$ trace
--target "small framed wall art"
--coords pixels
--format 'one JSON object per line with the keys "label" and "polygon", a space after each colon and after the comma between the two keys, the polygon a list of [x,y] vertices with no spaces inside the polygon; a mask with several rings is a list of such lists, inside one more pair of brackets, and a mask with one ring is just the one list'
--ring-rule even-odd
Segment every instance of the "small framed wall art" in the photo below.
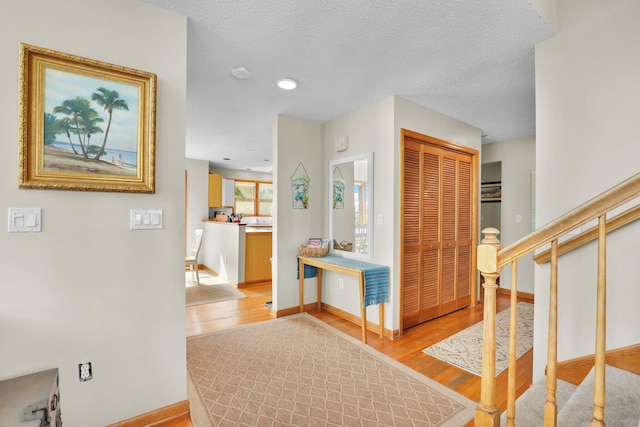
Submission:
{"label": "small framed wall art", "polygon": [[491,183],[485,183],[481,184],[481,202],[501,202],[501,182],[493,182]]}

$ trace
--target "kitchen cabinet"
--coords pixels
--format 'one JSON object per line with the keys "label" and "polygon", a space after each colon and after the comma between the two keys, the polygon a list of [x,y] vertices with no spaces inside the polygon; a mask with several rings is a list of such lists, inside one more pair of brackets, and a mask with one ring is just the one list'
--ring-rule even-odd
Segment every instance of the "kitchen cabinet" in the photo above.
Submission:
{"label": "kitchen cabinet", "polygon": [[234,207],[235,203],[235,181],[231,179],[227,179],[223,178],[222,181],[222,207]]}
{"label": "kitchen cabinet", "polygon": [[210,173],[209,178],[208,207],[222,207],[222,176],[214,173]]}
{"label": "kitchen cabinet", "polygon": [[245,285],[268,282],[272,280],[271,258],[272,254],[272,234],[271,230],[252,230],[250,227],[246,232],[245,257]]}
{"label": "kitchen cabinet", "polygon": [[235,189],[235,181],[230,179],[223,178],[221,174],[211,173],[209,175],[209,185],[208,206],[212,208],[221,207],[234,207]]}

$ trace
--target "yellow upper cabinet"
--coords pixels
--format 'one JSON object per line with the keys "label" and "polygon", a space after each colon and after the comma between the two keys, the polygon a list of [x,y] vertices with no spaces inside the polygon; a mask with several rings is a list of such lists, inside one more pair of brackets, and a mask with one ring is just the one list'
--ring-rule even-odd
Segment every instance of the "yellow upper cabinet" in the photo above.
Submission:
{"label": "yellow upper cabinet", "polygon": [[224,179],[221,174],[211,173],[209,175],[209,190],[208,207],[227,207],[234,208],[235,188],[235,181],[232,179]]}
{"label": "yellow upper cabinet", "polygon": [[222,207],[222,176],[218,174],[210,173],[209,176],[208,202],[208,207]]}

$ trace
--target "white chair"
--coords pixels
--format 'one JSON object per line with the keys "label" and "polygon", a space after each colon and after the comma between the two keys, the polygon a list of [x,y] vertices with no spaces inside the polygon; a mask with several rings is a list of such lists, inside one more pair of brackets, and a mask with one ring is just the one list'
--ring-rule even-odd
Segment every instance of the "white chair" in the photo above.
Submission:
{"label": "white chair", "polygon": [[200,251],[202,239],[203,231],[202,229],[196,229],[191,249],[189,255],[185,257],[185,268],[189,267],[191,274],[193,280],[195,269],[196,284],[200,285],[199,279],[198,266],[198,256]]}
{"label": "white chair", "polygon": [[361,253],[366,252],[367,244],[367,225],[355,225],[355,234],[356,252]]}

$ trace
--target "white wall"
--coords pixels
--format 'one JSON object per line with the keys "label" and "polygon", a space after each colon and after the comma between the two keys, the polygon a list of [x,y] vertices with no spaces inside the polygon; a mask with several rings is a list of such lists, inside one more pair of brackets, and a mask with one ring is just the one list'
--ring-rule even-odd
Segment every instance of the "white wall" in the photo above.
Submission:
{"label": "white wall", "polygon": [[[203,220],[208,218],[209,213],[208,202],[208,180],[209,168],[208,161],[190,159],[186,159],[187,181],[187,188],[186,233],[186,250],[189,251],[193,242],[195,229],[203,229]],[[203,259],[206,252],[204,242],[209,239],[203,235],[203,245],[201,246],[200,259]],[[199,260],[200,264],[203,261]]]}
{"label": "white wall", "polygon": [[[136,0],[66,0],[54,2],[42,0],[3,1],[0,14],[0,78],[5,82],[0,111],[0,215],[5,225],[8,207],[42,207],[42,233],[0,233],[0,380],[51,368],[59,368],[62,412],[65,426],[103,426],[186,399],[185,320],[183,269],[184,225],[184,180],[186,65],[186,18]],[[17,189],[17,164],[18,46],[22,42],[158,74],[156,194],[136,194]],[[163,208],[164,229],[154,231],[129,231],[130,208]],[[78,379],[78,363],[89,361],[93,363],[93,380],[81,383]]]}
{"label": "white wall", "polygon": [[[394,156],[393,135],[393,119],[394,97],[389,97],[378,102],[332,120],[323,125],[323,159],[322,168],[325,178],[329,176],[329,161],[373,151],[373,205],[370,212],[370,222],[369,227],[373,227],[373,246],[369,245],[372,250],[373,258],[370,262],[390,266],[390,278],[394,278],[393,259],[393,221],[394,209],[389,201],[393,199],[393,161]],[[360,315],[358,288],[358,283],[356,277],[327,272],[323,277],[323,300],[330,305],[358,316]],[[326,196],[323,203],[324,235],[328,236],[329,207],[331,203],[329,199],[328,178],[323,180],[323,191]],[[347,151],[336,153],[334,146],[335,139],[342,136],[348,136],[349,147]],[[393,298],[390,304],[386,304],[385,322],[387,329],[395,322],[395,313],[389,309],[393,304]],[[377,306],[369,306],[366,318],[373,323],[379,323]],[[343,278],[345,285],[341,290],[338,285],[339,278]],[[379,225],[377,217],[383,215],[384,223]]]}
{"label": "white wall", "polygon": [[[322,161],[322,148],[321,125],[285,116],[277,116],[274,121],[273,155],[274,161],[274,196],[273,215],[274,219],[272,231],[273,243],[272,284],[273,310],[280,310],[298,306],[299,302],[298,280],[296,276],[297,264],[298,246],[311,237],[322,235],[324,230],[324,213],[326,205],[326,163]],[[292,209],[292,190],[290,176],[294,174],[299,163],[303,164],[307,174],[311,177],[308,209]],[[315,279],[307,279],[305,283],[305,304],[317,301]]]}
{"label": "white wall", "polygon": [[[565,16],[571,16],[571,23],[558,22],[558,28],[566,28],[555,37],[536,46],[536,133],[537,198],[536,214],[538,227],[638,172],[640,146],[637,128],[638,112],[640,111],[640,56],[636,52],[640,43],[640,3],[637,0],[600,1],[600,6],[583,9],[573,1],[559,2],[559,7],[565,7]],[[595,266],[596,248],[592,243],[572,255],[560,257],[559,287],[560,322],[558,357],[560,361],[595,352],[593,337],[595,329]],[[612,233],[607,240],[608,266],[607,267],[608,296],[607,348],[617,348],[640,342],[640,329],[629,326],[640,324],[640,314],[635,305],[640,300],[640,251],[637,241],[640,224],[628,225],[625,231]],[[546,359],[546,300],[548,300],[548,266],[535,267],[535,294],[536,294],[534,346],[534,380],[542,376]],[[575,14],[566,15],[566,8],[575,8]]]}
{"label": "white wall", "polygon": [[[385,328],[396,330],[399,326],[399,288],[400,202],[400,130],[404,128],[479,150],[481,141],[481,133],[479,129],[439,113],[398,97],[388,97],[376,103],[340,117],[323,125],[324,152],[325,156],[323,168],[328,170],[328,161],[338,158],[373,151],[374,155],[374,204],[371,216],[374,229],[373,263],[389,266],[391,280],[390,303],[385,306]],[[356,282],[352,277],[326,272],[323,292],[323,298],[328,304],[359,316]],[[335,153],[333,142],[339,136],[349,136],[349,150],[342,153]],[[378,322],[377,307],[371,307],[367,313],[368,320],[374,323]],[[340,290],[337,284],[338,278],[343,278],[346,286]],[[325,218],[329,215],[325,206]],[[325,219],[327,234],[328,219]]]}
{"label": "white wall", "polygon": [[[502,165],[502,189],[501,210],[500,214],[501,222],[499,239],[504,247],[531,233],[531,173],[535,168],[536,148],[535,137],[529,137],[482,145],[482,164],[499,161]],[[534,293],[534,261],[530,258],[533,254],[521,258],[518,262],[518,292]],[[507,265],[503,270],[500,277],[500,288],[511,289],[511,266]]]}

